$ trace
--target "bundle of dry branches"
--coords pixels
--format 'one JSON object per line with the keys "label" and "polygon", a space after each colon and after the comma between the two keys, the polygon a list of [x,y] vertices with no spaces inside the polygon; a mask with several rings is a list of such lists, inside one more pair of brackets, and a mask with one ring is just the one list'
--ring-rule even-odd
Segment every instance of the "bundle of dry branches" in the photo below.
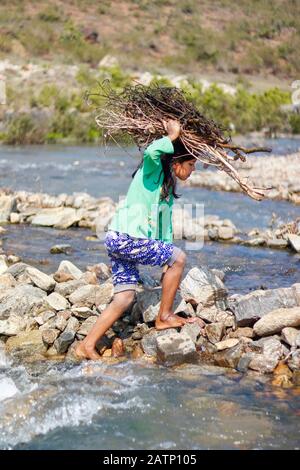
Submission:
{"label": "bundle of dry branches", "polygon": [[138,84],[125,87],[123,91],[117,94],[107,81],[100,84],[100,90],[97,94],[104,102],[96,119],[97,125],[104,130],[106,138],[115,138],[119,135],[124,134],[130,135],[139,147],[145,147],[153,141],[165,134],[164,122],[169,119],[177,119],[181,125],[180,139],[188,153],[205,164],[214,166],[230,175],[240,186],[244,192],[254,199],[260,200],[265,196],[260,190],[265,188],[254,188],[249,186],[246,181],[241,178],[232,164],[234,160],[246,160],[245,154],[249,154],[255,152],[272,151],[268,148],[247,148],[233,145],[230,138],[225,138],[223,134],[224,130],[213,121],[208,119],[199,112],[180,89],[173,87],[164,87],[157,85],[146,86]]}

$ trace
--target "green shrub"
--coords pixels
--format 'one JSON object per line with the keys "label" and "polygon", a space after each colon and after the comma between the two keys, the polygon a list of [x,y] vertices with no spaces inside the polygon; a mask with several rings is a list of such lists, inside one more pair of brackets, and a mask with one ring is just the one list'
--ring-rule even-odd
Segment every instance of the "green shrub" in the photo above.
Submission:
{"label": "green shrub", "polygon": [[38,18],[43,21],[48,22],[56,22],[61,20],[62,18],[62,12],[56,8],[58,7],[51,6],[49,5],[42,11],[38,14]]}
{"label": "green shrub", "polygon": [[291,114],[289,118],[289,122],[291,129],[292,133],[295,134],[300,134],[300,114]]}
{"label": "green shrub", "polygon": [[43,87],[40,91],[37,98],[36,97],[37,102],[40,106],[47,107],[51,106],[57,99],[59,95],[59,91],[56,85],[50,84],[49,86],[48,84],[43,86]]}
{"label": "green shrub", "polygon": [[25,114],[20,114],[22,115],[17,116],[11,120],[8,126],[5,138],[4,139],[4,143],[9,144],[37,144],[44,143],[45,139],[46,129],[40,127],[35,123],[33,121],[31,117]]}

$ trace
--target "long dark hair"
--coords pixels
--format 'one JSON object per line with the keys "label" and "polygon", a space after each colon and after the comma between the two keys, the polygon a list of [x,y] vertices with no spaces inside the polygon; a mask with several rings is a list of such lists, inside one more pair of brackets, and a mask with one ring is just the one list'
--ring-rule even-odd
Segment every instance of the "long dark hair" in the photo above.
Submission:
{"label": "long dark hair", "polygon": [[[176,162],[182,163],[186,161],[194,159],[194,157],[190,154],[188,152],[183,144],[178,140],[173,142],[174,151],[173,155],[164,154],[161,158],[162,170],[156,183],[159,184],[160,179],[163,172],[164,176],[162,187],[161,199],[167,199],[171,193],[174,197],[174,198],[178,199],[181,195],[176,194],[176,177],[172,165]],[[137,172],[143,165],[143,158],[134,172],[133,171],[132,178],[133,178]]]}

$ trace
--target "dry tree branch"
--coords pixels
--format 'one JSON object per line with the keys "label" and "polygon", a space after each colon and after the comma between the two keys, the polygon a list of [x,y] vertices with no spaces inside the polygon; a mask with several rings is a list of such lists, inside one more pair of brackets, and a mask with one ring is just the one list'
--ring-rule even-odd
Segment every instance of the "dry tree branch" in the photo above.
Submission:
{"label": "dry tree branch", "polygon": [[184,93],[179,89],[174,87],[163,87],[158,85],[144,86],[140,84],[125,87],[122,92],[118,93],[111,88],[109,81],[105,81],[100,84],[100,90],[97,95],[105,101],[96,118],[97,125],[105,131],[106,139],[113,138],[114,140],[121,134],[129,135],[139,147],[146,147],[154,140],[165,134],[163,122],[169,119],[179,120],[181,127],[180,140],[190,154],[204,164],[213,166],[226,173],[237,182],[244,192],[254,199],[260,200],[264,197],[263,190],[267,188],[253,188],[244,181],[231,163],[236,160],[246,161],[246,155],[256,152],[268,152],[272,149],[261,147],[245,148],[231,143],[231,139],[224,136],[224,129],[217,125],[214,121],[207,118],[188,101]]}

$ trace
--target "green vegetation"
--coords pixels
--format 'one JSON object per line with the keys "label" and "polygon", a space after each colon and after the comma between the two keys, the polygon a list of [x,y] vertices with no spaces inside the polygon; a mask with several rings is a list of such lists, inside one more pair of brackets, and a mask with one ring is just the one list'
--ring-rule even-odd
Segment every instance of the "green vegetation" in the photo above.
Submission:
{"label": "green vegetation", "polygon": [[[204,90],[199,81],[190,79],[181,85],[203,113],[229,129],[234,133],[244,133],[263,130],[270,134],[281,132],[300,133],[300,116],[283,111],[282,106],[291,103],[290,94],[275,87],[259,92],[251,90],[251,76],[258,76],[266,80],[276,77],[288,84],[300,77],[300,2],[296,0],[240,0],[236,2],[232,0],[127,0],[96,2],[92,0],[41,1],[3,0],[0,6],[0,59],[23,64],[26,71],[29,63],[45,63],[49,65],[70,64],[79,65],[79,72],[66,80],[53,73],[53,84],[40,79],[17,86],[11,74],[7,83],[8,116],[0,130],[0,141],[12,144],[54,142],[96,142],[100,135],[95,122],[96,108],[101,106],[101,100],[96,95],[98,82],[107,78],[118,92],[131,81],[134,73],[128,71],[147,70],[153,74],[153,82],[166,86],[171,86],[170,78],[166,77],[166,68],[190,76],[214,76],[216,81],[223,81],[220,75],[233,74],[238,89],[233,96],[216,85]],[[99,67],[99,63],[105,55],[112,55],[120,65],[111,67]]]}
{"label": "green vegetation", "polygon": [[[112,86],[118,92],[131,81],[131,77],[116,66],[115,67],[93,70],[81,68],[76,77],[78,84],[77,88],[63,90],[54,85],[48,84],[44,85],[38,90],[29,90],[22,94],[23,102],[18,91],[9,88],[8,94],[13,106],[16,110],[6,127],[5,132],[0,133],[0,140],[8,144],[70,142],[87,143],[98,142],[101,132],[94,121],[98,110],[102,106],[101,99],[97,95],[98,83],[104,79],[109,79]],[[238,133],[245,133],[262,130],[271,135],[281,132],[300,133],[300,116],[283,111],[282,106],[291,103],[290,93],[274,88],[261,93],[252,93],[247,89],[248,83],[241,80],[234,94],[229,94],[215,84],[204,90],[201,83],[191,80],[184,80],[181,85],[190,100],[208,117],[213,119],[233,134]],[[151,82],[164,86],[172,86],[170,79],[166,77],[154,76]],[[24,114],[24,96],[29,96],[27,106],[32,109],[28,114]],[[21,101],[22,105],[18,113],[18,105]]]}

